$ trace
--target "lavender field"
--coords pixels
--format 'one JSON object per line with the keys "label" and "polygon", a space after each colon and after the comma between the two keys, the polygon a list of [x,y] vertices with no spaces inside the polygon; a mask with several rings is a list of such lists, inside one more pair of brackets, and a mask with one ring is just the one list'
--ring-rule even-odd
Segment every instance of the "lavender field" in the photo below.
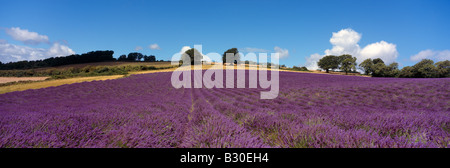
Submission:
{"label": "lavender field", "polygon": [[431,79],[379,78],[287,72],[280,72],[280,93],[277,99],[269,100],[260,100],[260,89],[176,89],[171,86],[171,72],[143,74],[114,80],[88,82],[41,89],[0,94],[0,148],[21,148],[40,147],[61,148],[120,147],[143,148],[223,148],[227,147],[240,148],[369,148],[443,148],[450,147],[450,78]]}

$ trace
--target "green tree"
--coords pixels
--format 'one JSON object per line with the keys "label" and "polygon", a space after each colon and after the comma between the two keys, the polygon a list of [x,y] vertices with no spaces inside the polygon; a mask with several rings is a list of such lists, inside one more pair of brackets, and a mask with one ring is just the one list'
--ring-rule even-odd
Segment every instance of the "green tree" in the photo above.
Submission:
{"label": "green tree", "polygon": [[137,54],[137,60],[140,61],[141,61],[141,59],[145,56],[143,54],[139,54],[138,56]]}
{"label": "green tree", "polygon": [[145,54],[144,59],[144,61],[147,62],[156,62],[156,57],[154,55],[146,56]]}
{"label": "green tree", "polygon": [[372,68],[371,66],[372,72],[372,76],[375,77],[395,77],[399,76],[400,72],[401,72],[398,68],[398,63],[394,62],[386,66],[382,60],[377,58],[378,59],[373,59],[378,61],[377,62],[376,64],[373,64]]}
{"label": "green tree", "polygon": [[323,58],[318,61],[318,66],[322,69],[326,70],[326,73],[329,73],[329,70],[337,69],[339,65],[339,58],[337,56],[331,55],[327,55],[329,56],[324,56]]}
{"label": "green tree", "polygon": [[348,72],[349,72],[356,69],[356,60],[357,58],[347,54],[346,54],[339,56],[339,68],[345,72],[347,76]]}
{"label": "green tree", "polygon": [[129,52],[127,59],[129,61],[135,61],[139,59],[137,58],[141,58],[138,60],[142,59],[143,55],[142,53],[134,52],[130,53]]}
{"label": "green tree", "polygon": [[442,61],[435,63],[435,64],[438,70],[439,77],[450,77],[450,61],[448,60],[444,60],[446,61]]}
{"label": "green tree", "polygon": [[383,63],[385,62],[379,62],[375,64],[372,67],[372,76],[375,77],[385,77],[386,74],[388,70],[387,66]]}
{"label": "green tree", "polygon": [[369,75],[371,74],[373,70],[372,71],[373,64],[374,66],[372,59],[369,58],[365,60],[361,63],[360,62],[359,69],[360,69],[365,72],[364,73],[364,74]]}
{"label": "green tree", "polygon": [[[233,63],[236,64],[239,62],[240,62],[240,57],[238,53],[239,53],[238,49],[236,48],[231,48],[224,52],[222,58],[223,64],[228,63],[225,61],[227,61],[226,57],[227,53],[229,53],[233,54],[236,58],[237,59],[233,59]],[[229,63],[231,63],[230,61]]]}
{"label": "green tree", "polygon": [[305,66],[301,67],[294,66],[290,69],[298,71],[308,71],[308,70]]}
{"label": "green tree", "polygon": [[373,64],[383,63],[384,65],[384,61],[380,58],[377,58],[373,60]]}
{"label": "green tree", "polygon": [[108,50],[105,51],[93,51],[79,55],[80,54],[75,54],[67,56],[53,57],[48,58],[43,60],[27,61],[10,62],[2,65],[0,68],[5,70],[16,69],[27,69],[45,67],[59,66],[64,65],[95,62],[107,61],[111,61],[115,60],[113,57],[114,51]]}
{"label": "green tree", "polygon": [[413,71],[415,75],[415,77],[420,78],[430,78],[437,77],[439,76],[438,69],[434,64],[434,61],[433,61],[429,59],[423,59],[423,60],[419,62],[413,66]]}
{"label": "green tree", "polygon": [[387,71],[385,75],[385,77],[398,77],[399,73],[400,75],[400,70],[398,68],[398,63],[396,62],[394,62],[390,64],[387,67]]}
{"label": "green tree", "polygon": [[194,48],[192,48],[188,50],[183,54],[181,60],[182,58],[183,62],[191,62],[191,65],[197,64],[197,65],[201,64],[201,60],[203,57],[201,53],[196,49]]}
{"label": "green tree", "polygon": [[415,76],[413,67],[409,66],[405,66],[407,67],[403,67],[400,72],[399,75],[399,77],[404,78],[413,78]]}
{"label": "green tree", "polygon": [[124,55],[119,56],[118,61],[123,61],[127,60],[127,56],[123,54]]}

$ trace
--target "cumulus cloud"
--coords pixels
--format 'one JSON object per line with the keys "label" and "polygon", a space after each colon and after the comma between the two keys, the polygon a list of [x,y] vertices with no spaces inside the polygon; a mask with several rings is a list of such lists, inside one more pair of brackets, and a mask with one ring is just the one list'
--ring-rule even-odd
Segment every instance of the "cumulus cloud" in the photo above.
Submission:
{"label": "cumulus cloud", "polygon": [[371,59],[380,58],[387,64],[394,62],[398,56],[398,52],[395,44],[389,43],[385,41],[376,42],[368,45],[361,49],[358,43],[362,37],[362,35],[352,29],[348,28],[347,29],[343,29],[337,32],[333,32],[330,41],[333,47],[324,51],[324,55],[313,54],[306,58],[306,67],[309,69],[317,69],[317,63],[323,56],[328,55],[335,55],[337,56],[345,54],[349,54],[357,58],[357,63],[360,63],[366,59],[371,58]]}
{"label": "cumulus cloud", "polygon": [[277,46],[275,46],[274,49],[275,53],[278,53],[279,55],[279,59],[285,58],[289,56],[289,51],[286,49],[281,48]]}
{"label": "cumulus cloud", "polygon": [[318,67],[317,63],[323,56],[317,53],[316,53],[314,54],[313,54],[306,58],[306,63],[305,67],[306,67],[311,70],[316,70],[320,68]]}
{"label": "cumulus cloud", "polygon": [[144,49],[140,46],[136,46],[135,49],[135,51],[139,51]]}
{"label": "cumulus cloud", "polygon": [[150,46],[148,47],[152,50],[160,50],[161,49],[159,45],[155,43],[155,44],[148,45]]}
{"label": "cumulus cloud", "polygon": [[66,45],[62,45],[58,43],[53,43],[53,44],[47,52],[47,56],[51,57],[66,56],[71,55],[76,53]]}
{"label": "cumulus cloud", "polygon": [[45,53],[45,49],[37,48],[33,48],[25,46],[21,46],[7,43],[1,43],[0,46],[0,61],[5,63],[8,62],[12,62],[29,59],[36,59],[43,58]]}
{"label": "cumulus cloud", "polygon": [[359,63],[369,58],[373,59],[376,58],[380,58],[387,64],[391,63],[395,61],[398,55],[398,53],[396,49],[396,45],[391,43],[388,43],[384,41],[380,41],[380,42],[373,43],[368,45],[361,50],[357,58]]}
{"label": "cumulus cloud", "polygon": [[358,44],[359,40],[360,40],[362,35],[359,33],[353,30],[348,28],[349,29],[343,29],[338,32],[335,32],[331,33],[333,34],[331,38],[330,39],[330,43],[334,46],[330,49],[325,50],[325,55],[338,55],[347,54],[356,55],[358,54],[360,50],[360,46]]}
{"label": "cumulus cloud", "polygon": [[47,58],[52,57],[65,56],[75,54],[75,52],[67,46],[59,44],[60,43],[53,43],[53,44],[49,49],[39,48],[34,48],[26,46],[22,46],[18,45],[10,44],[6,42],[2,42],[1,44],[0,42],[0,61],[5,63],[8,62],[13,62],[25,60],[38,60]]}
{"label": "cumulus cloud", "polygon": [[428,49],[429,50],[424,50],[419,52],[419,53],[409,58],[413,61],[419,61],[423,59],[430,59],[436,61],[441,61],[450,60],[450,50],[436,51],[435,51]]}
{"label": "cumulus cloud", "polygon": [[10,28],[7,28],[5,29],[7,34],[13,38],[15,40],[20,41],[26,44],[32,44],[34,45],[42,43],[49,43],[49,39],[48,36],[44,35],[41,35],[35,32],[30,32],[30,31],[26,29],[22,29],[18,27],[14,27]]}
{"label": "cumulus cloud", "polygon": [[6,40],[0,39],[0,62],[13,62],[25,60],[39,60],[51,57],[68,56],[76,53],[72,49],[67,46],[67,42],[63,40],[64,45],[58,42],[50,43],[48,37],[44,35],[41,35],[35,32],[31,32],[25,29],[22,29],[18,27],[14,27],[12,28],[6,28],[5,30],[7,34],[11,36],[15,40],[20,41],[26,44],[35,44],[46,43],[52,45],[48,49],[42,48],[35,48],[27,46],[17,45],[8,43]]}

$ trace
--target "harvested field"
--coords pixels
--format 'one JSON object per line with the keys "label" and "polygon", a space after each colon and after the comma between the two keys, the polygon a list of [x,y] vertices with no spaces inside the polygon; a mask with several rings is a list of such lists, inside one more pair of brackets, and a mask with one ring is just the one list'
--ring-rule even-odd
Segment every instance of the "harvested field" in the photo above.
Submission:
{"label": "harvested field", "polygon": [[0,83],[19,82],[17,81],[38,81],[45,80],[50,77],[0,77]]}

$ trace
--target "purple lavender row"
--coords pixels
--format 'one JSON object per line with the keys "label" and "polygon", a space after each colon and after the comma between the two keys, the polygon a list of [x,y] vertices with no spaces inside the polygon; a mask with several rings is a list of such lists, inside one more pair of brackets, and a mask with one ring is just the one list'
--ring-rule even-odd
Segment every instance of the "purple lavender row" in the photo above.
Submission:
{"label": "purple lavender row", "polygon": [[190,98],[190,93],[161,86],[170,86],[170,76],[162,74],[156,74],[151,76],[132,76],[128,78],[98,82],[89,82],[50,88],[9,93],[1,95],[0,116],[0,147],[67,147],[71,148],[88,147],[176,147],[181,143],[181,139],[184,134],[184,127],[187,122],[188,109],[191,105]]}
{"label": "purple lavender row", "polygon": [[164,147],[330,147],[380,147],[384,148],[399,147],[450,147],[450,94],[449,89],[450,79],[435,79],[371,78],[348,76],[280,72],[280,95],[274,100],[259,100],[261,88],[249,89],[174,89],[170,83],[171,73],[160,73],[137,75],[115,80],[88,82],[34,90],[8,93],[0,95],[0,147]]}
{"label": "purple lavender row", "polygon": [[191,114],[189,118],[190,121],[187,127],[186,135],[183,139],[183,143],[180,147],[195,148],[253,148],[270,147],[265,145],[259,137],[251,135],[246,129],[233,122],[229,119],[216,111],[209,102],[205,101],[204,96],[204,92],[207,89],[193,89],[193,94],[194,102]]}
{"label": "purple lavender row", "polygon": [[[302,103],[297,103],[284,99],[280,101],[265,101],[256,107],[272,107],[272,111],[265,109],[251,109],[247,112],[242,112],[243,107],[252,107],[259,102],[244,104],[238,104],[243,102],[242,97],[234,96],[222,88],[216,95],[221,95],[221,99],[225,101],[226,105],[216,104],[215,107],[220,107],[219,111],[223,111],[230,117],[238,120],[244,116],[251,116],[251,124],[255,129],[263,132],[268,138],[279,142],[267,142],[275,146],[279,145],[283,147],[447,147],[449,142],[448,123],[449,123],[448,110],[448,89],[444,86],[448,85],[449,80],[444,80],[429,82],[423,80],[395,81],[391,82],[384,80],[381,84],[389,86],[375,92],[388,92],[380,95],[401,96],[414,99],[412,101],[427,99],[438,100],[425,106],[417,104],[404,110],[389,106],[382,108],[375,106],[367,108],[362,105],[365,101],[356,96],[357,100],[348,101],[353,103],[331,104],[314,100],[317,96],[312,100],[305,99]],[[416,82],[417,86],[422,86],[436,91],[436,93],[425,95],[419,94],[430,91],[422,88],[415,88],[418,96],[412,98],[410,93],[406,92],[402,95],[391,91],[387,88],[394,85],[408,85],[411,81]],[[327,90],[331,89],[330,93],[348,92],[348,87],[338,83],[330,86],[305,89],[307,95],[316,95],[307,91]],[[404,103],[412,100],[399,101],[388,96],[384,103],[389,102],[389,104],[397,103],[403,107],[407,107]],[[370,80],[370,84],[355,86],[359,89],[368,89],[380,87]],[[280,120],[276,116],[293,121]],[[247,99],[254,100],[259,100],[254,97]],[[285,103],[278,105],[272,102]],[[213,95],[209,100],[216,99]],[[239,101],[232,101],[235,97]],[[265,111],[269,114],[259,113]],[[360,104],[362,106],[351,106]]]}

